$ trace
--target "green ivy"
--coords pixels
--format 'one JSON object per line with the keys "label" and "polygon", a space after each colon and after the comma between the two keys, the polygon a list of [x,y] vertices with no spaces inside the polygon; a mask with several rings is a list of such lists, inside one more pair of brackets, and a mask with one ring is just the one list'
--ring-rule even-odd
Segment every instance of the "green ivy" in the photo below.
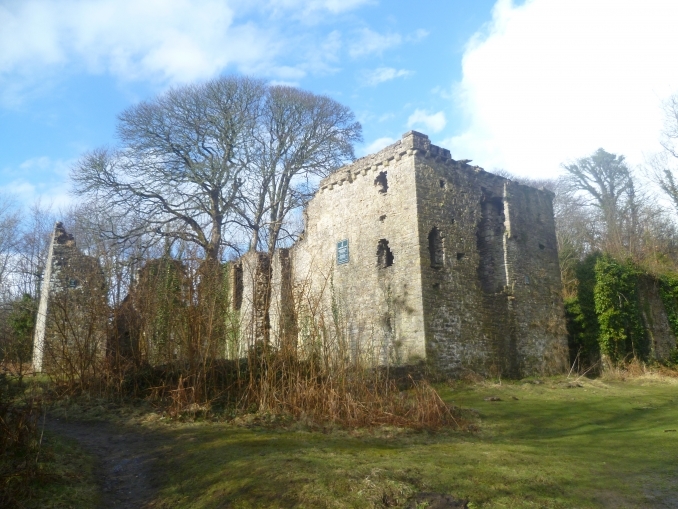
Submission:
{"label": "green ivy", "polygon": [[32,353],[33,339],[33,332],[35,324],[37,312],[37,301],[27,294],[23,294],[22,298],[11,303],[11,310],[7,318],[7,321],[10,327],[12,339],[4,343],[0,352],[0,357],[15,362],[23,363],[30,359]]}
{"label": "green ivy", "polygon": [[578,357],[580,362],[586,365],[591,365],[599,359],[600,351],[598,340],[600,329],[595,308],[594,291],[596,282],[595,269],[596,263],[601,255],[597,253],[588,256],[574,266],[574,272],[578,281],[576,296],[565,300],[565,306],[571,356],[573,361]]}
{"label": "green ivy", "polygon": [[[660,294],[667,316],[670,327],[675,337],[678,338],[678,274],[665,274],[659,278],[659,286]],[[673,364],[678,364],[678,347],[674,352],[672,358],[668,361]]]}
{"label": "green ivy", "polygon": [[667,317],[673,333],[678,337],[678,274],[668,274],[660,277],[659,282],[660,295],[667,314]]}
{"label": "green ivy", "polygon": [[631,262],[619,263],[608,255],[604,255],[597,260],[595,267],[595,282],[594,293],[595,309],[600,329],[598,340],[601,352],[607,355],[614,363],[622,360],[629,355],[643,359],[647,359],[649,352],[649,344],[640,309],[637,287],[640,270]]}

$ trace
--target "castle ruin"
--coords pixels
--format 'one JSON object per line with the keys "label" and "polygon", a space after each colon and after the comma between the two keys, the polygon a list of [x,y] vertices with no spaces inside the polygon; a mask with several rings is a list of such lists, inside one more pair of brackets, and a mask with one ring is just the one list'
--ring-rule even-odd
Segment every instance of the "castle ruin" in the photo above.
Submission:
{"label": "castle ruin", "polygon": [[[349,346],[343,354],[367,354],[373,364],[395,365],[425,364],[453,376],[468,370],[485,375],[521,376],[562,372],[568,366],[568,349],[551,192],[519,184],[452,158],[449,151],[431,144],[427,136],[411,130],[394,144],[339,169],[320,182],[319,189],[304,211],[305,231],[290,249],[279,249],[274,256],[251,251],[230,266],[230,302],[239,317],[240,331],[237,351],[223,354],[240,357],[259,342],[295,352],[314,338],[309,332],[309,323],[340,338]],[[96,260],[80,253],[61,223],[56,223],[43,283],[34,342],[33,368],[40,372],[52,344],[51,362],[59,362],[58,351],[86,350],[92,359],[105,355],[105,323],[94,324],[95,317],[107,317],[103,279]],[[138,334],[131,330],[126,333],[130,356]],[[58,328],[68,321],[90,329]]]}
{"label": "castle ruin", "polygon": [[49,250],[40,290],[40,296],[33,341],[32,367],[35,372],[52,371],[64,368],[73,361],[72,356],[77,355],[80,365],[87,364],[103,357],[105,350],[105,331],[108,312],[104,278],[97,260],[80,252],[76,245],[73,235],[68,233],[61,222],[57,222],[51,236]]}
{"label": "castle ruin", "polygon": [[[304,313],[312,312],[298,295],[323,294],[326,325],[341,315],[345,333],[352,344],[369,344],[380,364],[411,364],[423,361],[446,373],[458,374],[466,370],[514,377],[563,371],[568,365],[567,334],[563,307],[551,192],[522,185],[452,158],[449,151],[431,144],[427,136],[411,130],[394,144],[343,167],[321,181],[319,189],[305,210],[305,232],[292,248],[279,251],[271,260],[263,253],[247,253],[234,270],[234,305],[241,310],[243,344],[261,340],[302,342]],[[273,273],[269,299],[263,299],[267,273]]]}

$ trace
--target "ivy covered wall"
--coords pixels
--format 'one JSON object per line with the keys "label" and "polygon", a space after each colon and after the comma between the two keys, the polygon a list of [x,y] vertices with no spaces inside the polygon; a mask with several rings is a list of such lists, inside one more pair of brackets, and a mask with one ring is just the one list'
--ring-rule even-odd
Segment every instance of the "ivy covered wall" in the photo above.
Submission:
{"label": "ivy covered wall", "polygon": [[566,299],[566,305],[571,361],[582,367],[592,366],[602,358],[614,364],[634,357],[644,361],[674,362],[676,358],[676,338],[678,334],[678,275],[668,275],[657,277],[647,273],[630,261],[620,262],[607,255],[596,253],[579,262],[576,268],[578,284],[576,296]]}

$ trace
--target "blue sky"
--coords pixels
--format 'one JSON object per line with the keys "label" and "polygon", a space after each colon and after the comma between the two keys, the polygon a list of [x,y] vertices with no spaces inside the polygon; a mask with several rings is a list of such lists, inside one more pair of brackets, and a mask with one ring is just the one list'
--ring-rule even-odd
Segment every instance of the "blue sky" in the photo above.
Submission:
{"label": "blue sky", "polygon": [[387,145],[411,128],[427,133],[433,142],[451,149],[454,158],[468,158],[489,170],[500,168],[532,177],[555,176],[562,162],[587,155],[599,147],[626,155],[633,165],[642,165],[645,157],[658,149],[662,101],[678,90],[678,3],[674,0],[531,0],[523,1],[497,0],[175,0],[0,0],[0,190],[26,206],[39,197],[58,206],[69,203],[68,169],[86,149],[115,144],[116,115],[126,107],[175,86],[229,73],[247,74],[325,94],[351,107],[363,125],[365,142],[357,151],[360,156]]}

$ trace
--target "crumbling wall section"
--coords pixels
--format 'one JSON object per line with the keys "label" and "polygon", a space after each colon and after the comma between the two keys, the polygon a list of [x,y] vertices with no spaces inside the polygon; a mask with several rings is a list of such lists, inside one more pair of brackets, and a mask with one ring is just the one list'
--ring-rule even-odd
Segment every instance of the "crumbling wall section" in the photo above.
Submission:
{"label": "crumbling wall section", "polygon": [[507,218],[505,240],[505,257],[508,277],[507,282],[516,337],[517,368],[519,374],[546,373],[557,373],[567,369],[568,362],[566,326],[552,204],[553,193],[506,181],[504,185],[504,199]]}
{"label": "crumbling wall section", "polygon": [[36,372],[49,372],[72,369],[68,366],[77,359],[79,366],[92,365],[104,358],[106,349],[106,328],[109,311],[106,300],[105,280],[97,260],[81,253],[77,248],[73,235],[68,233],[61,222],[57,222],[52,236],[42,284],[34,339],[33,368]]}
{"label": "crumbling wall section", "polygon": [[296,313],[296,308],[292,275],[292,258],[289,249],[285,248],[275,251],[272,262],[271,297],[269,312],[271,327],[271,342],[278,348],[292,355],[296,352],[298,339],[298,331]]}
{"label": "crumbling wall section", "polygon": [[650,358],[661,362],[668,360],[675,354],[676,348],[676,338],[670,325],[666,309],[662,300],[659,287],[660,282],[656,278],[649,276],[640,276],[638,282],[638,296],[642,316],[650,344]]}
{"label": "crumbling wall section", "polygon": [[240,308],[240,336],[241,354],[244,354],[257,344],[265,345],[269,344],[271,327],[269,310],[272,296],[270,287],[271,279],[272,259],[267,253],[250,251],[241,257],[240,262],[242,281],[242,296]]}

